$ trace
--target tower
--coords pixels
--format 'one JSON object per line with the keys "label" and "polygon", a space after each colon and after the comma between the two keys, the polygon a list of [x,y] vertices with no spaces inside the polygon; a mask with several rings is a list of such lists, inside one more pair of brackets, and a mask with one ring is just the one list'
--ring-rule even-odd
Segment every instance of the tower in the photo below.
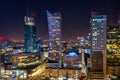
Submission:
{"label": "tower", "polygon": [[[106,69],[105,71],[106,63],[106,57],[105,59],[106,53],[106,30],[107,16],[105,15],[100,14],[102,13],[92,13],[90,21],[91,27],[91,46],[92,50],[91,48],[92,52],[92,71],[95,72],[96,72],[96,76],[98,72],[99,77],[98,75],[98,77],[101,78],[103,78],[99,75],[102,74],[104,75],[106,72],[105,73]],[[103,77],[104,79],[104,76]]]}
{"label": "tower", "polygon": [[55,60],[59,60],[60,57],[59,56],[61,53],[61,47],[62,49],[61,45],[62,47],[61,40],[61,35],[62,37],[61,30],[61,19],[62,21],[61,14],[59,13],[51,13],[47,11],[48,26],[49,36],[49,47],[50,59]]}
{"label": "tower", "polygon": [[[116,25],[107,26],[107,57],[106,55],[107,59],[107,74],[111,77],[116,77],[116,78],[120,77],[120,45],[119,47],[120,43],[120,24],[114,24]],[[118,80],[120,79],[115,79]]]}
{"label": "tower", "polygon": [[25,24],[24,25],[24,52],[33,52],[36,47],[36,30],[34,17],[25,16],[24,19]]}

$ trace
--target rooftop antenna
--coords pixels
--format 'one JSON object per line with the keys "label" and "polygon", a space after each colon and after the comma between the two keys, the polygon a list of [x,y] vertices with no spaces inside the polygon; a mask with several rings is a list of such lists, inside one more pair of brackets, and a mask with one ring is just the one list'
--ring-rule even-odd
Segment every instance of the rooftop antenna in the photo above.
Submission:
{"label": "rooftop antenna", "polygon": [[35,17],[36,15],[34,12],[33,13],[30,7],[31,7],[31,0],[29,0],[27,3],[27,16],[30,17]]}
{"label": "rooftop antenna", "polygon": [[27,16],[31,16],[29,15],[30,13],[30,1],[27,1]]}

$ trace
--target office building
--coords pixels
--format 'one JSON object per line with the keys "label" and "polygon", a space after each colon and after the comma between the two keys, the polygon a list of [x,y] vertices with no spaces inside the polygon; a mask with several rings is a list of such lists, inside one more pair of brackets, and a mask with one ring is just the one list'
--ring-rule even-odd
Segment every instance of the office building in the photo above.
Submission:
{"label": "office building", "polygon": [[107,74],[111,76],[109,77],[120,77],[120,24],[115,25],[109,26],[107,28]]}
{"label": "office building", "polygon": [[61,14],[59,13],[51,13],[47,11],[48,26],[49,36],[49,47],[50,59],[55,60],[59,60],[60,57],[59,57],[61,53],[61,47],[62,49],[61,40],[61,35],[62,37],[61,30],[61,20],[62,22]]}
{"label": "office building", "polygon": [[[106,15],[102,15],[99,13],[92,13],[90,22],[91,26],[91,46],[92,50],[91,48],[92,52],[92,70],[93,72],[91,76],[94,75],[94,78],[97,77],[101,79],[105,77],[100,75],[102,74],[105,75],[106,71],[105,73],[106,69],[105,71],[106,66],[105,68],[106,62],[105,63],[106,59],[105,61],[106,57],[105,59],[106,53],[106,25],[107,21],[106,17],[107,19]],[[94,73],[96,74],[93,74]]]}
{"label": "office building", "polygon": [[92,50],[105,50],[106,48],[106,35],[105,37],[106,33],[106,23],[107,19],[106,21],[106,15],[100,15],[96,14],[98,15],[94,14],[91,16],[91,22],[90,20],[91,24],[90,22],[91,26],[91,31],[92,45]]}
{"label": "office building", "polygon": [[25,27],[24,32],[24,52],[27,52],[25,53],[29,52],[27,53],[32,52],[33,52],[36,47],[36,30],[34,17],[31,17],[25,16],[24,20],[25,24],[24,27]]}

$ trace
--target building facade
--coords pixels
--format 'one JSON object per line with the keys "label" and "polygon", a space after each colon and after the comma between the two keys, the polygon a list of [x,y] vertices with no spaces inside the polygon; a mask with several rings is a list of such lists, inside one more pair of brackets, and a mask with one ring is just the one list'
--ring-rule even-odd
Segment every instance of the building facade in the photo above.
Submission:
{"label": "building facade", "polygon": [[62,45],[61,40],[61,35],[62,37],[61,30],[61,20],[62,22],[61,14],[59,13],[51,13],[47,11],[48,26],[49,36],[49,48],[50,58],[53,60],[58,60],[59,58],[60,53],[61,55],[61,50],[62,46],[61,43]]}
{"label": "building facade", "polygon": [[32,52],[33,52],[36,47],[36,30],[34,17],[31,17],[25,16],[24,21],[25,22],[24,29],[25,27],[24,32],[24,52],[29,52],[27,53]]}
{"label": "building facade", "polygon": [[106,33],[106,24],[107,26],[106,22],[107,20],[106,19],[106,15],[92,15],[91,18],[91,31],[92,45],[92,50],[105,50],[106,48],[106,35],[105,37]]}
{"label": "building facade", "polygon": [[[91,23],[91,43],[92,57],[92,71],[95,72],[99,72],[97,73],[102,72],[104,76],[105,72],[106,73],[105,71],[107,70],[105,70],[106,66],[105,68],[106,64],[106,59],[105,61],[106,57],[105,59],[106,53],[106,27],[107,19],[106,15],[102,15],[98,13],[97,14],[95,13],[94,12],[91,16],[90,25]],[[94,75],[97,76],[97,75],[98,74]],[[101,78],[103,78],[102,76]]]}
{"label": "building facade", "polygon": [[107,27],[107,74],[110,75],[112,76],[110,77],[114,76],[118,77],[119,76],[120,78],[120,24],[116,25],[110,26]]}

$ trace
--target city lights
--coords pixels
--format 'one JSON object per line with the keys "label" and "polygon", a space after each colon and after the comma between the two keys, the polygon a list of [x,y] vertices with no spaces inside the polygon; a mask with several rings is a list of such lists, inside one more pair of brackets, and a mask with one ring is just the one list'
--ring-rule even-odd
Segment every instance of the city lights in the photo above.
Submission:
{"label": "city lights", "polygon": [[1,0],[0,5],[0,11],[1,9],[0,18],[0,80],[120,80],[120,5],[120,0],[91,0],[93,1],[87,0],[47,0]]}

